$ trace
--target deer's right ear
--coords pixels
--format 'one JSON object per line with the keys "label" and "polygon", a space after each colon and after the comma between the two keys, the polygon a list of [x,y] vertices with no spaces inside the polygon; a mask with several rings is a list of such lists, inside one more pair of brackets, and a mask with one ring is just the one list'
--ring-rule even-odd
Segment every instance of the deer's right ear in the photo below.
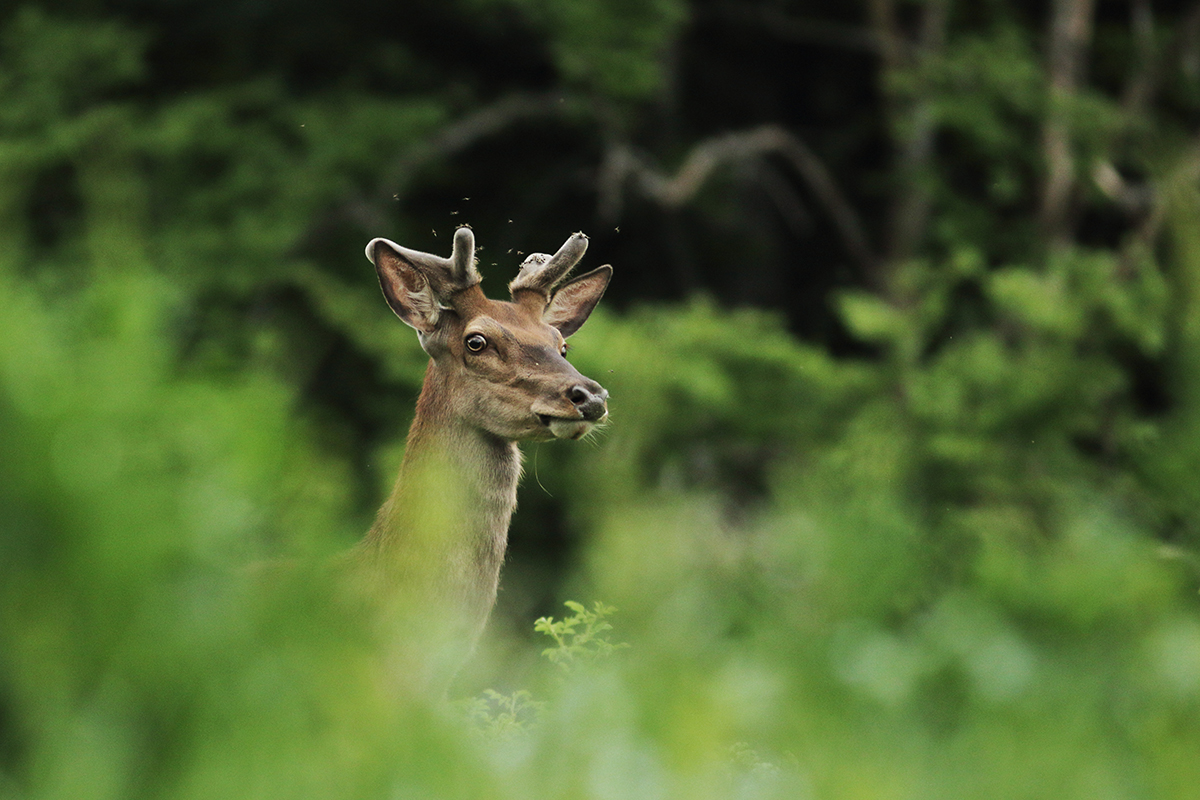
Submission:
{"label": "deer's right ear", "polygon": [[563,337],[569,337],[581,327],[601,298],[612,276],[612,266],[606,265],[578,277],[559,288],[549,302],[543,315],[543,321],[559,330]]}
{"label": "deer's right ear", "polygon": [[382,290],[388,304],[401,320],[422,333],[432,333],[436,328],[441,315],[441,308],[426,277],[403,255],[400,248],[389,240],[376,238],[367,245],[366,254],[375,266]]}

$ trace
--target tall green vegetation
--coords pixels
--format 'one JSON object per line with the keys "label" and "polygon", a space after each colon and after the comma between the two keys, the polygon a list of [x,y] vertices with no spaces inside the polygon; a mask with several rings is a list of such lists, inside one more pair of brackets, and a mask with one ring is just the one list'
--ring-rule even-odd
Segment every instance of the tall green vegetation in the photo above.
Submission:
{"label": "tall green vegetation", "polygon": [[[1041,6],[876,1],[860,12],[795,4],[459,2],[412,10],[416,35],[367,36],[370,3],[346,8],[345,62],[318,74],[291,53],[344,32],[323,17],[256,38],[252,9],[234,2],[81,16],[71,3],[32,4],[0,15],[0,757],[0,798],[248,797],[1187,797],[1200,782],[1200,489],[1200,402],[1200,174],[1192,125],[1200,98],[1196,10],[1064,0]],[[407,696],[390,683],[369,629],[324,583],[324,566],[365,530],[395,466],[425,360],[413,336],[386,310],[360,246],[376,234],[435,251],[460,220],[476,226],[486,280],[500,286],[526,250],[550,248],[573,228],[597,226],[591,252],[615,265],[614,293],[573,342],[572,360],[611,390],[611,425],[588,445],[531,447],[502,603],[486,644],[455,682],[456,704]],[[744,34],[761,52],[727,77],[752,112],[732,122],[688,94],[727,79],[705,70]],[[812,121],[775,102],[787,87],[776,52],[837,72],[859,95],[844,99],[828,73],[811,83]],[[203,43],[203,23],[242,19],[238,45],[200,47],[192,60],[162,44]],[[511,63],[476,63],[462,54],[520,42]],[[573,597],[575,617],[534,621]],[[556,548],[558,563],[533,558],[531,542]],[[724,300],[778,298],[772,311]]]}

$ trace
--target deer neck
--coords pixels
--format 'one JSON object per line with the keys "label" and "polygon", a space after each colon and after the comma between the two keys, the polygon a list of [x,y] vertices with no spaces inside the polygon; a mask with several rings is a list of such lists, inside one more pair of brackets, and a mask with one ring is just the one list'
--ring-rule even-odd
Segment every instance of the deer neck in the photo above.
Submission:
{"label": "deer neck", "polygon": [[379,566],[402,582],[417,579],[440,598],[459,602],[471,615],[485,618],[495,599],[499,575],[505,552],[509,522],[516,506],[517,487],[521,472],[521,454],[516,444],[472,425],[455,413],[449,380],[431,359],[408,437],[404,459],[393,492],[381,509],[367,540]]}

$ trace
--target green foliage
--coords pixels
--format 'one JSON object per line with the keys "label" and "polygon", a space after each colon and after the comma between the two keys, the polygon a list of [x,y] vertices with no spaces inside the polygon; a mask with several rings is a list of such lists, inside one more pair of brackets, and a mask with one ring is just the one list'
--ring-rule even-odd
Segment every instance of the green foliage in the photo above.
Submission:
{"label": "green foliage", "polygon": [[541,654],[566,674],[580,666],[594,663],[609,658],[615,651],[628,647],[628,643],[612,643],[606,634],[612,630],[612,624],[606,620],[617,610],[597,600],[590,611],[582,604],[575,601],[568,601],[564,604],[575,613],[571,616],[558,621],[551,617],[539,617],[534,624],[534,630],[553,639],[555,646],[544,649]]}
{"label": "green foliage", "polygon": [[7,136],[82,111],[94,101],[95,97],[142,78],[144,74],[142,54],[146,38],[112,22],[102,24],[74,23],[53,19],[36,7],[24,7],[5,29],[0,43],[6,55],[4,67],[0,72],[0,89],[8,99],[1,117]]}
{"label": "green foliage", "polygon": [[[527,463],[579,547],[559,587],[570,596],[601,596],[622,608],[621,643],[612,642],[611,605],[567,603],[571,616],[534,623],[554,646],[504,634],[504,619],[470,671],[502,686],[467,701],[467,724],[436,698],[406,698],[357,609],[334,591],[324,566],[368,525],[382,461],[393,461],[425,359],[414,337],[388,314],[358,249],[314,221],[345,212],[347,193],[378,191],[377,171],[412,177],[412,153],[455,118],[455,93],[386,97],[352,85],[297,96],[284,79],[260,76],[145,100],[150,33],[104,20],[66,19],[31,8],[7,16],[0,51],[0,665],[0,798],[623,797],[1189,797],[1200,783],[1200,576],[1197,472],[1200,467],[1200,202],[1172,120],[1138,121],[1099,91],[1052,100],[1029,28],[993,3],[994,24],[972,26],[955,16],[945,47],[885,76],[893,101],[926,106],[944,138],[919,178],[936,213],[918,257],[890,265],[884,286],[835,295],[843,351],[796,339],[779,314],[723,308],[709,298],[598,312],[573,341],[572,360],[612,391],[610,425],[588,443],[533,448]],[[523,3],[566,82],[616,104],[649,99],[664,83],[663,53],[679,41],[684,4]],[[1159,189],[1131,241],[1044,241],[1031,214],[1043,168],[1037,145],[1047,113],[1062,113],[1082,171],[1101,156],[1143,169]],[[514,540],[548,520],[540,491],[528,480]],[[360,403],[354,425],[327,418],[337,404]],[[897,137],[915,133],[914,117],[892,121]],[[1113,211],[1087,187],[1076,200]],[[539,649],[555,679],[536,677]],[[521,593],[515,563],[504,591]],[[461,180],[443,164],[433,180]]]}
{"label": "green foliage", "polygon": [[[628,643],[612,643],[607,635],[613,628],[608,620],[617,610],[596,600],[591,611],[576,601],[566,601],[565,605],[576,613],[559,621],[549,617],[537,618],[533,629],[553,639],[556,646],[544,649],[541,655],[557,667],[561,675],[571,675],[580,667],[604,662],[617,651],[629,647]],[[505,694],[489,688],[480,695],[458,702],[468,720],[485,740],[494,743],[529,734],[546,708],[547,702],[534,700],[532,692],[522,689]]]}
{"label": "green foliage", "polygon": [[486,689],[481,695],[464,701],[459,704],[469,722],[486,741],[493,742],[507,741],[528,734],[545,707],[545,703],[533,700],[533,695],[527,690],[518,690],[506,695],[491,689]]}

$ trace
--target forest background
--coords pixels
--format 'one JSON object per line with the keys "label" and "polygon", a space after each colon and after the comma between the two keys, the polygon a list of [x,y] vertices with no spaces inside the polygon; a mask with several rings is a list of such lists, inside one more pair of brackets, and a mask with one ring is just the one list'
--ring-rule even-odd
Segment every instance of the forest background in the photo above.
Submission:
{"label": "forest background", "polygon": [[[0,12],[0,798],[579,797],[1149,798],[1193,796],[1200,776],[1200,4],[1189,2],[826,0],[345,0],[41,0]],[[611,390],[611,424],[589,443],[531,446],[499,604],[484,645],[455,681],[456,711],[379,686],[366,634],[306,580],[250,581],[246,566],[264,560],[323,561],[360,537],[393,479],[425,361],[413,334],[388,312],[361,248],[375,235],[443,255],[458,224],[474,227],[487,289],[499,293],[527,251],[552,251],[576,229],[592,237],[585,265],[614,264],[616,278],[602,306],[573,341],[572,361]],[[580,609],[544,660],[534,619],[605,602],[590,641]]]}

